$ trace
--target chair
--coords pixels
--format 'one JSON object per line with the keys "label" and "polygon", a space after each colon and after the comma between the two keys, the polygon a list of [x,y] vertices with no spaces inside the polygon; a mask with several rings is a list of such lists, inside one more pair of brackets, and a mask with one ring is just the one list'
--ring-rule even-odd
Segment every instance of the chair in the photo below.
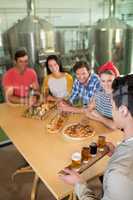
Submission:
{"label": "chair", "polygon": [[36,199],[37,192],[37,188],[39,183],[39,177],[37,175],[29,165],[28,166],[22,167],[19,169],[18,169],[13,173],[11,178],[14,183],[14,179],[16,175],[26,173],[32,173],[33,171],[34,175],[33,182],[31,192],[31,198],[29,199],[34,200]]}

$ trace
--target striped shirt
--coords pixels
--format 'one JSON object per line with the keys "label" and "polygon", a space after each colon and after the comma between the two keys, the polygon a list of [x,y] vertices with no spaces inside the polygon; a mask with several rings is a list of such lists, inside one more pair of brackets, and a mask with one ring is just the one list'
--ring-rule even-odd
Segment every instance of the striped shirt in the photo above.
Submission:
{"label": "striped shirt", "polygon": [[82,103],[83,105],[87,105],[89,102],[92,96],[94,96],[95,92],[99,90],[101,86],[100,85],[100,81],[99,77],[95,74],[91,74],[91,75],[87,84],[88,85],[82,85],[84,84],[80,83],[78,79],[75,79],[73,86],[72,93],[69,99],[69,101],[73,104],[75,100],[83,98],[82,99]]}
{"label": "striped shirt", "polygon": [[107,118],[112,118],[112,107],[111,98],[111,94],[106,93],[104,89],[99,90],[97,93],[96,91],[95,98],[96,110],[104,116],[109,117]]}

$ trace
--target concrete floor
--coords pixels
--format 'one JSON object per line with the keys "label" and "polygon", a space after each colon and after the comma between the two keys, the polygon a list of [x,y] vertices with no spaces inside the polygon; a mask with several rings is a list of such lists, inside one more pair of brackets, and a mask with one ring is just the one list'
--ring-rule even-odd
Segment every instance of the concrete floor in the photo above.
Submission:
{"label": "concrete floor", "polygon": [[[30,200],[30,194],[32,185],[33,175],[32,173],[17,175],[15,178],[15,185],[11,180],[11,174],[19,167],[25,164],[25,160],[23,158],[13,145],[8,145],[10,146],[0,148],[0,200]],[[37,194],[37,200],[56,200],[41,181],[40,182]],[[101,190],[101,186],[100,183],[97,178],[96,180],[92,181],[91,186],[98,194]],[[67,198],[63,199],[66,200]]]}

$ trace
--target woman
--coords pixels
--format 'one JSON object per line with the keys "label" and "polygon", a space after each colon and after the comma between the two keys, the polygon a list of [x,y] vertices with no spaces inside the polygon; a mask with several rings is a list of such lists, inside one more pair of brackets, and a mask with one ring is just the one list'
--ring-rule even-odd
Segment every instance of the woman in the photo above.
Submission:
{"label": "woman", "polygon": [[112,105],[111,101],[112,89],[112,83],[115,78],[119,76],[119,72],[112,62],[108,62],[106,63],[100,67],[99,66],[98,72],[100,77],[101,83],[102,88],[98,91],[96,93],[91,102],[88,106],[87,111],[87,116],[92,119],[99,121],[103,123],[110,128],[114,129],[116,128],[114,123],[112,119]]}
{"label": "woman", "polygon": [[43,89],[45,97],[46,97],[47,101],[55,101],[59,99],[67,98],[70,95],[73,83],[73,80],[71,75],[67,73],[63,72],[62,71],[62,66],[61,62],[57,56],[55,55],[52,55],[48,56],[46,63],[47,70],[51,73],[45,78],[44,83]]}

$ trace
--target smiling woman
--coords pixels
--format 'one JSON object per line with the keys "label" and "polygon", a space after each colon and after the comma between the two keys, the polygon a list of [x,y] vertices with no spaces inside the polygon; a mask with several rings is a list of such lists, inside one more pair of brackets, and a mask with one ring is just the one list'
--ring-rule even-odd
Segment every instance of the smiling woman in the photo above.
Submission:
{"label": "smiling woman", "polygon": [[99,74],[102,88],[98,91],[95,94],[91,102],[88,107],[88,111],[86,112],[88,117],[97,121],[99,121],[103,123],[108,127],[112,129],[116,129],[116,127],[112,119],[112,103],[111,99],[112,95],[112,83],[115,78],[119,75],[119,73],[117,69],[113,64],[112,62],[107,62],[99,68]]}
{"label": "smiling woman", "polygon": [[62,71],[62,65],[60,59],[55,55],[49,55],[46,62],[46,66],[48,70],[50,73],[45,79],[44,81],[43,90],[45,96],[48,101],[55,101],[59,99],[60,98],[66,98],[70,95],[72,88],[73,80],[71,75]]}

